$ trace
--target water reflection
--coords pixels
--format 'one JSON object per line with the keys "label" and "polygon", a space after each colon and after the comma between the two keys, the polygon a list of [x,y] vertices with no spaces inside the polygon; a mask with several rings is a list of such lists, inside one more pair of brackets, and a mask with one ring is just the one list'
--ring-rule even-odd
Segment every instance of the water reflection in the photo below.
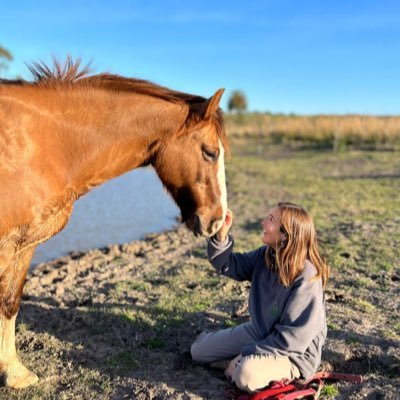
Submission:
{"label": "water reflection", "polygon": [[73,213],[67,226],[60,233],[38,247],[32,261],[32,265],[51,260],[66,254],[70,251],[82,250],[82,251],[115,243],[123,243],[138,239],[148,233],[160,231],[170,228],[174,225],[179,214],[179,210],[164,188],[155,172],[152,168],[143,168],[135,170],[108,182],[101,186],[96,188],[81,198],[75,203]]}

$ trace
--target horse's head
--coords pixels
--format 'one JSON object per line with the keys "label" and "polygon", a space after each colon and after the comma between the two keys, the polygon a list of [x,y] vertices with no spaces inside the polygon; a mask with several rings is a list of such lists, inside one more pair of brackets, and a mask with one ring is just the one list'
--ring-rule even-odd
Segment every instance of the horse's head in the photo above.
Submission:
{"label": "horse's head", "polygon": [[219,102],[224,90],[220,89],[209,99],[202,102],[196,102],[190,105],[183,127],[176,135],[166,138],[158,149],[154,165],[161,179],[179,207],[181,212],[182,220],[195,235],[212,236],[218,231],[224,221],[227,209],[224,156],[226,142],[221,113],[219,109]]}

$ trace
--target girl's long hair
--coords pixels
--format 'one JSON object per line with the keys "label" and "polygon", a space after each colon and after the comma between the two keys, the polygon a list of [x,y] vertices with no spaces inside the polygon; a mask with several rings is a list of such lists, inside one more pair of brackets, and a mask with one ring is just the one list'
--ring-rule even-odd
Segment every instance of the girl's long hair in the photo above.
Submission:
{"label": "girl's long hair", "polygon": [[281,214],[281,225],[280,230],[285,235],[285,239],[280,243],[276,243],[276,251],[270,247],[266,250],[266,261],[268,266],[276,269],[281,282],[285,287],[290,286],[303,270],[306,260],[308,260],[315,266],[317,273],[313,280],[321,278],[323,286],[325,289],[329,275],[329,267],[322,259],[319,253],[316,233],[311,215],[303,208],[297,204],[286,202],[282,202],[278,204]]}

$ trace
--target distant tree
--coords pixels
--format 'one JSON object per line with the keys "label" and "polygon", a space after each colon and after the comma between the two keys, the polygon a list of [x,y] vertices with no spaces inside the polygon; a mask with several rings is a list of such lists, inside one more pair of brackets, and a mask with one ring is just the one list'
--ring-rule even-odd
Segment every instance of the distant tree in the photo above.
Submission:
{"label": "distant tree", "polygon": [[13,56],[12,55],[8,50],[1,46],[0,47],[0,76],[2,72],[8,68],[8,62],[13,60]]}
{"label": "distant tree", "polygon": [[234,90],[236,91],[233,91],[229,99],[228,103],[228,107],[229,111],[233,111],[239,113],[246,111],[247,107],[247,100],[245,95],[242,91],[238,90]]}

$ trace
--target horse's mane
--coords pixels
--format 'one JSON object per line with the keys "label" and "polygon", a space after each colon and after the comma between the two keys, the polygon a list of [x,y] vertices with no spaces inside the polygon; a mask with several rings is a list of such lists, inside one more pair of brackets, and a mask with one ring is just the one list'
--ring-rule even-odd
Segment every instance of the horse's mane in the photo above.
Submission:
{"label": "horse's mane", "polygon": [[170,102],[179,103],[183,102],[189,104],[203,103],[206,99],[202,97],[172,90],[149,81],[140,79],[123,77],[115,74],[105,73],[90,75],[90,64],[82,67],[80,58],[75,61],[69,56],[63,64],[55,58],[51,67],[43,62],[35,62],[27,65],[34,78],[33,82],[22,80],[10,80],[0,79],[0,84],[54,88],[59,87],[77,87],[100,88],[113,91],[133,92],[159,98]]}
{"label": "horse's mane", "polygon": [[[132,92],[158,98],[167,101],[178,104],[186,104],[189,106],[194,106],[199,105],[205,102],[206,98],[173,90],[142,79],[128,78],[113,74],[107,73],[102,73],[94,75],[90,75],[90,64],[82,67],[80,58],[74,61],[71,56],[67,56],[66,61],[63,63],[54,58],[52,68],[43,62],[35,62],[27,65],[34,78],[33,82],[22,80],[8,80],[0,79],[0,85],[9,85],[28,86],[52,88],[73,87],[98,88],[106,90],[121,92]],[[222,114],[220,110],[213,118],[218,134],[222,141],[225,148],[227,148],[227,141],[224,132]],[[191,117],[195,120],[199,119],[198,114]]]}

